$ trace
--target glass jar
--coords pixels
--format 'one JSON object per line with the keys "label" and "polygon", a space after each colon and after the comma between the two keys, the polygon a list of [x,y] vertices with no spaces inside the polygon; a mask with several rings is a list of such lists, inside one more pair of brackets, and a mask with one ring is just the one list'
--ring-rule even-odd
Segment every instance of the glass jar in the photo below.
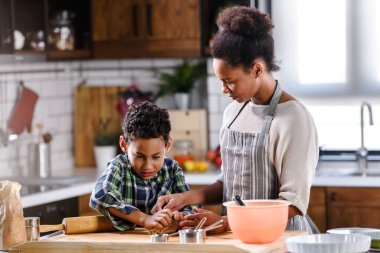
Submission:
{"label": "glass jar", "polygon": [[194,149],[194,145],[192,140],[175,140],[173,143],[173,159],[177,161],[180,167],[184,169],[184,163],[187,161],[193,161],[194,159],[194,154],[193,156]]}
{"label": "glass jar", "polygon": [[74,50],[75,37],[74,36],[74,29],[72,25],[72,16],[67,10],[63,10],[56,15],[50,22],[50,27],[48,37],[48,44],[51,49],[60,50]]}

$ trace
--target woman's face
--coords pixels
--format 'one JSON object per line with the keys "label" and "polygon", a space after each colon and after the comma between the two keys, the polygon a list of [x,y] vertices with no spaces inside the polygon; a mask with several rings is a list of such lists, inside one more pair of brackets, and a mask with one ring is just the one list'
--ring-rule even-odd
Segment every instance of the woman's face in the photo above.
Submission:
{"label": "woman's face", "polygon": [[255,76],[252,69],[248,72],[244,71],[243,67],[233,68],[230,66],[223,60],[214,58],[213,61],[213,68],[216,75],[222,82],[222,89],[223,93],[227,94],[234,100],[240,103],[244,102],[254,97],[257,92],[259,88],[259,83],[257,80],[257,75]]}
{"label": "woman's face", "polygon": [[140,178],[144,180],[148,180],[154,177],[159,172],[163,165],[166,152],[170,150],[171,144],[171,139],[165,147],[165,142],[163,138],[154,138],[146,139],[138,138],[133,141],[128,142],[127,144],[123,136],[120,136],[120,145],[123,151],[127,154],[133,170]]}

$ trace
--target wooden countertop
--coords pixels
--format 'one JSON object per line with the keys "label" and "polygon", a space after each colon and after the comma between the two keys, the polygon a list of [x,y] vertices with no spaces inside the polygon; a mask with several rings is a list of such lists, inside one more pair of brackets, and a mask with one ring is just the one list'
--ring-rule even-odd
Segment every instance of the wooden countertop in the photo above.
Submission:
{"label": "wooden countertop", "polygon": [[179,236],[169,237],[169,243],[150,243],[150,239],[147,231],[137,231],[120,232],[83,234],[73,235],[60,235],[36,242],[29,242],[18,245],[9,250],[10,253],[16,253],[57,252],[74,252],[78,253],[91,252],[131,252],[148,253],[157,252],[174,253],[191,252],[204,253],[208,252],[233,253],[283,253],[287,252],[285,244],[285,239],[292,236],[307,234],[302,231],[287,231],[275,242],[268,244],[244,244],[233,236],[232,232],[228,232],[221,234],[207,236],[206,243],[202,244],[179,244]]}

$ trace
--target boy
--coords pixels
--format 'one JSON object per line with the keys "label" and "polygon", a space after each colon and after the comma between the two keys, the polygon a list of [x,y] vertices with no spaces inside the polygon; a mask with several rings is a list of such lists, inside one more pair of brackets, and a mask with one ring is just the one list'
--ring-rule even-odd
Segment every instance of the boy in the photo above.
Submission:
{"label": "boy", "polygon": [[[173,212],[168,209],[152,214],[151,210],[157,201],[157,198],[163,195],[188,191],[189,187],[185,182],[183,173],[177,162],[164,156],[170,150],[172,142],[170,135],[171,126],[168,111],[148,102],[142,102],[132,106],[125,116],[122,126],[123,134],[119,139],[119,144],[124,154],[118,155],[108,163],[107,167],[97,182],[90,199],[90,207],[109,217],[116,228],[122,231],[132,229],[138,225],[150,230],[158,230],[167,228],[171,225],[173,217],[178,222],[183,217],[183,213]],[[182,211],[191,211],[191,207],[185,207]]]}

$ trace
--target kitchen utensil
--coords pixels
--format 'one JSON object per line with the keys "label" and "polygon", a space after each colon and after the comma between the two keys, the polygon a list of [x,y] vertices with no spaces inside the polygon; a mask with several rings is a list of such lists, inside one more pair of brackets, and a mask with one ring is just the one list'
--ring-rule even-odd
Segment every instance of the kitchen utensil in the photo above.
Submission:
{"label": "kitchen utensil", "polygon": [[38,217],[25,217],[24,220],[25,220],[26,234],[26,241],[38,241],[39,239],[40,233],[39,229],[40,225],[40,218]]}
{"label": "kitchen utensil", "polygon": [[201,229],[204,224],[207,220],[207,217],[203,217],[196,227],[195,226],[195,230]]}
{"label": "kitchen utensil", "polygon": [[191,229],[185,229],[179,231],[180,242],[181,244],[188,243],[203,243],[205,242],[206,234],[203,229],[197,229],[199,230]]}
{"label": "kitchen utensil", "polygon": [[114,231],[116,230],[111,221],[105,216],[84,216],[80,217],[69,217],[63,219],[62,224],[54,225],[40,225],[40,233],[59,230],[64,230],[65,234],[75,234],[86,233],[103,232]]}
{"label": "kitchen utensil", "polygon": [[20,93],[19,98],[15,106],[8,123],[8,129],[14,134],[20,135],[26,127],[28,132],[31,132],[31,126],[34,110],[38,97],[36,93],[30,89],[24,86],[22,82],[20,84]]}
{"label": "kitchen utensil", "polygon": [[28,176],[33,177],[46,178],[50,178],[51,176],[51,148],[50,143],[29,143],[28,146],[28,154],[27,158],[28,162]]}
{"label": "kitchen utensil", "polygon": [[312,234],[314,235],[298,236],[293,237],[285,240],[286,246],[289,252],[298,253],[304,252],[311,253],[352,253],[367,252],[370,247],[371,239],[368,235],[354,234],[343,235],[341,234]]}
{"label": "kitchen utensil", "polygon": [[239,195],[235,195],[234,200],[239,206],[245,206],[244,202],[242,201]]}
{"label": "kitchen utensil", "polygon": [[181,243],[204,243],[206,238],[206,232],[219,227],[222,226],[223,220],[220,220],[216,222],[203,229],[186,229],[178,231],[179,232],[180,242]]}
{"label": "kitchen utensil", "polygon": [[205,233],[206,232],[212,230],[216,228],[221,227],[224,221],[222,219],[210,225],[203,229]]}
{"label": "kitchen utensil", "polygon": [[150,241],[154,243],[158,243],[161,242],[165,243],[168,242],[168,237],[173,236],[179,234],[178,230],[177,232],[169,234],[152,234],[150,237]]}
{"label": "kitchen utensil", "polygon": [[227,214],[230,227],[233,233],[244,243],[253,243],[257,244],[270,243],[278,239],[285,230],[288,220],[288,207],[291,203],[289,201],[281,200],[245,200],[245,206],[240,206],[235,203],[235,201],[224,202],[223,204],[227,209]]}

